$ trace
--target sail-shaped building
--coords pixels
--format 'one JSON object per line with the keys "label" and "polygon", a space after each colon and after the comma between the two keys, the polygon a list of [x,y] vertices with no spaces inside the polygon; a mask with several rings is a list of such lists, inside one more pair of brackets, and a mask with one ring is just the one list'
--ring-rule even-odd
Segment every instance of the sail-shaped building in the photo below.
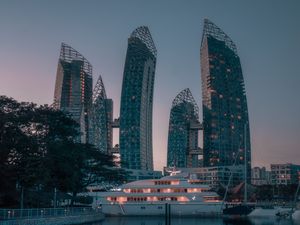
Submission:
{"label": "sail-shaped building", "polygon": [[203,122],[204,144],[203,148],[204,156],[204,166],[216,166],[241,165],[247,165],[247,175],[249,183],[251,170],[251,157],[250,134],[248,112],[246,95],[243,76],[240,59],[238,55],[236,46],[227,34],[225,34],[222,30],[209,20],[205,19],[200,53],[201,57],[202,102],[203,110]]}
{"label": "sail-shaped building", "polygon": [[111,153],[113,138],[112,132],[113,112],[113,103],[112,99],[108,99],[106,93],[103,81],[101,76],[99,74],[99,77],[94,88],[93,93],[93,104],[92,119],[93,123],[92,128],[92,143],[101,151],[109,154]]}
{"label": "sail-shaped building", "polygon": [[120,153],[123,167],[131,169],[153,170],[152,130],[153,93],[157,52],[149,30],[147,26],[141,26],[134,30],[128,40],[128,45],[125,64],[124,68],[122,88],[120,110]]}
{"label": "sail-shaped building", "polygon": [[198,140],[198,132],[201,127],[199,120],[199,110],[190,90],[187,88],[180,92],[175,98],[172,103],[169,122],[168,143],[167,167],[176,167],[183,168],[200,167],[200,155],[202,155],[202,151],[199,147]]}
{"label": "sail-shaped building", "polygon": [[56,79],[54,97],[54,101],[53,106],[58,109],[65,111],[71,114],[72,118],[80,125],[80,136],[77,141],[84,143],[90,143],[91,120],[92,104],[92,66],[84,56],[70,46],[64,43],[61,44],[60,56],[58,62],[58,66],[56,75]]}

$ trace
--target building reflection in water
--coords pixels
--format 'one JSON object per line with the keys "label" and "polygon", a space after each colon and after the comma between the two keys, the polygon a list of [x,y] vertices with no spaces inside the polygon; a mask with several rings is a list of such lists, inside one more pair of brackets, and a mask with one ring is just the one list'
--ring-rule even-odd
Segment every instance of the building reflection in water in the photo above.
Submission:
{"label": "building reflection in water", "polygon": [[[294,225],[292,221],[287,219],[282,220],[274,219],[275,220],[269,219],[257,219],[245,220],[247,219],[241,220],[234,220],[215,218],[214,219],[210,218],[172,218],[170,225],[227,225]],[[102,221],[97,223],[87,224],[82,225],[167,225],[164,217],[109,217]]]}

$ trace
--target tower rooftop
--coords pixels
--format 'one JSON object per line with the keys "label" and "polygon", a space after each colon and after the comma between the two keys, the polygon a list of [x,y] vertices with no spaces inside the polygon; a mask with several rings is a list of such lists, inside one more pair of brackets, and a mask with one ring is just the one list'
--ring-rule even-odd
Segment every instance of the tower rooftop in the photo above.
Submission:
{"label": "tower rooftop", "polygon": [[137,28],[132,32],[130,37],[134,37],[138,38],[145,44],[152,54],[156,57],[157,55],[157,51],[153,40],[148,27],[146,26],[141,26]]}
{"label": "tower rooftop", "polygon": [[187,89],[182,90],[175,98],[172,103],[172,108],[176,106],[181,104],[182,103],[191,103],[193,106],[194,110],[194,114],[197,119],[199,119],[199,109],[193,96],[189,88],[185,88]]}
{"label": "tower rooftop", "polygon": [[59,59],[64,61],[70,63],[74,60],[82,61],[83,63],[83,69],[88,75],[92,76],[92,66],[86,58],[81,54],[73,48],[65,43],[62,43],[61,46],[60,55]]}
{"label": "tower rooftop", "polygon": [[98,98],[105,99],[107,98],[105,89],[104,84],[102,80],[102,78],[100,74],[99,76],[93,91],[93,103],[95,103],[96,102]]}
{"label": "tower rooftop", "polygon": [[230,49],[236,54],[237,54],[237,50],[236,46],[229,36],[217,26],[212,22],[208,19],[204,19],[204,23],[203,34],[201,44],[202,47],[203,41],[206,37],[210,36],[220,41],[226,42],[225,43],[225,45]]}

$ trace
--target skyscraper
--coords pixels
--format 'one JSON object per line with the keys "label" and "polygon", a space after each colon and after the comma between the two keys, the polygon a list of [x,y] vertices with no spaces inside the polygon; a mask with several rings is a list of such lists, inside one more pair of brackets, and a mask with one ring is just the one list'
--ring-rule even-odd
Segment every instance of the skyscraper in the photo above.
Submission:
{"label": "skyscraper", "polygon": [[187,88],[180,92],[172,102],[172,107],[170,113],[169,125],[168,144],[167,167],[174,166],[182,168],[191,167],[200,167],[200,155],[202,154],[201,150],[198,145],[198,131],[201,127],[199,120],[199,110],[197,105],[189,89]]}
{"label": "skyscraper", "polygon": [[53,106],[58,109],[68,112],[72,115],[73,119],[80,124],[80,130],[81,134],[77,141],[84,143],[89,143],[91,124],[92,95],[92,66],[81,54],[71,47],[62,42],[56,77],[55,91],[54,96],[54,102]]}
{"label": "skyscraper", "polygon": [[101,151],[106,153],[110,153],[112,146],[112,131],[113,109],[113,103],[112,99],[107,99],[105,88],[101,76],[99,76],[93,92],[93,108],[92,119],[93,123],[92,136],[92,143]]}
{"label": "skyscraper", "polygon": [[204,166],[245,165],[247,165],[247,170],[248,182],[250,182],[251,166],[250,134],[246,94],[245,93],[244,83],[241,65],[236,46],[233,42],[223,31],[210,21],[205,19],[200,53],[201,57],[202,98],[203,110],[204,144]]}
{"label": "skyscraper", "polygon": [[153,170],[152,132],[152,116],[153,94],[156,60],[157,52],[149,30],[147,26],[142,26],[134,30],[128,40],[128,45],[124,70],[121,99],[120,116],[120,149],[121,159],[124,167],[131,169]]}

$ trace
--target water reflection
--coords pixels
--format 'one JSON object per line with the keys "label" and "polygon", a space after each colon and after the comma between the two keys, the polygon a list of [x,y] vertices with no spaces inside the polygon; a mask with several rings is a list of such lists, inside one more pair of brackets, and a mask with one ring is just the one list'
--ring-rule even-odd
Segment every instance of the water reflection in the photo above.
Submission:
{"label": "water reflection", "polygon": [[[219,219],[215,219],[185,218],[172,218],[170,225],[200,225],[198,224],[205,225],[297,225],[290,220],[255,219],[247,220],[237,220]],[[104,220],[100,222],[89,224],[81,224],[84,225],[168,225],[163,217],[109,217]]]}

